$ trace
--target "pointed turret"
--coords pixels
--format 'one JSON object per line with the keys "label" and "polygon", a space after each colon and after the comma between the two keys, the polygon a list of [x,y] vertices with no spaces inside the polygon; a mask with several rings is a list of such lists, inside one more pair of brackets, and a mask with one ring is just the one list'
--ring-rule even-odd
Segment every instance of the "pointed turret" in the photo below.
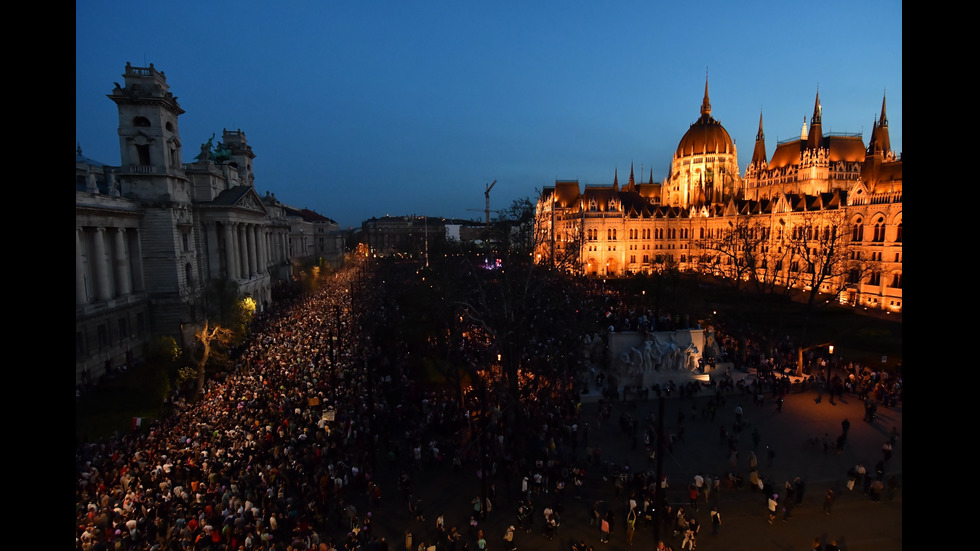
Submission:
{"label": "pointed turret", "polygon": [[893,159],[890,146],[890,138],[888,128],[888,122],[885,107],[885,100],[883,96],[882,108],[880,116],[873,124],[873,128],[861,174],[862,179],[869,190],[874,190],[877,186],[881,174],[882,164]]}
{"label": "pointed turret", "polygon": [[702,106],[700,110],[702,117],[710,116],[711,111],[711,107],[709,99],[708,88],[708,79],[706,74],[705,89]]}
{"label": "pointed turret", "polygon": [[888,128],[888,121],[886,111],[885,98],[883,98],[881,113],[873,128],[872,135],[868,146],[867,153],[871,155],[880,154],[883,156],[887,156],[891,150],[890,145],[890,138]]}
{"label": "pointed turret", "polygon": [[631,167],[629,179],[626,191],[635,191],[635,184],[633,168],[633,164],[631,162]]}
{"label": "pointed turret", "polygon": [[814,110],[811,120],[807,140],[807,145],[809,149],[816,149],[823,146],[823,139],[821,126],[822,114],[822,109],[819,97],[819,89],[816,95]]}
{"label": "pointed turret", "polygon": [[765,141],[763,130],[763,122],[762,113],[760,112],[759,128],[756,136],[755,147],[751,161],[751,166],[758,168],[762,168],[767,165],[767,161]]}
{"label": "pointed turret", "polygon": [[881,126],[887,128],[888,124],[886,113],[886,99],[883,94],[883,98],[881,112],[879,122]]}
{"label": "pointed turret", "polygon": [[615,169],[614,175],[613,190],[618,190],[618,169],[619,168]]}

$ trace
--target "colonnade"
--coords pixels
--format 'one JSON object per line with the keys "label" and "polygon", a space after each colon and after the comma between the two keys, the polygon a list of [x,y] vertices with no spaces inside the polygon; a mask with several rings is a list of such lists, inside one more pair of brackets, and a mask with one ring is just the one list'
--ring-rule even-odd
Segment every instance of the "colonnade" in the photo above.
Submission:
{"label": "colonnade", "polygon": [[[106,301],[145,290],[140,232],[136,227],[90,226],[76,228],[76,306]],[[206,253],[210,274],[198,274],[193,270],[185,276],[199,281],[215,277],[226,277],[232,281],[253,279],[267,273],[270,266],[289,258],[287,228],[278,228],[260,223],[222,221],[205,224],[207,249]]]}
{"label": "colonnade", "polygon": [[[224,254],[225,276],[231,280],[250,279],[267,272],[269,266],[288,258],[287,240],[288,234],[287,230],[277,231],[265,224],[257,223],[223,221],[207,224],[206,229],[208,236],[210,267],[212,274],[220,274],[221,254]],[[223,252],[217,249],[219,241],[224,243]]]}
{"label": "colonnade", "polygon": [[104,226],[96,227],[76,227],[76,305],[107,301],[114,298],[127,295],[144,290],[139,231],[135,228]]}

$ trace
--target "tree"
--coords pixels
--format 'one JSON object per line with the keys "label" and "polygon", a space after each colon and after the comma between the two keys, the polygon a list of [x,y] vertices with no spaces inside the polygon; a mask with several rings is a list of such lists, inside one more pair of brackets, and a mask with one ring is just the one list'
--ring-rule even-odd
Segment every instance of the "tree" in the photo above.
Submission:
{"label": "tree", "polygon": [[821,210],[805,213],[792,219],[794,224],[788,244],[794,259],[799,262],[799,281],[806,291],[807,304],[811,307],[816,303],[816,298],[822,293],[835,298],[853,281],[860,281],[870,274],[880,270],[880,262],[861,258],[856,247],[852,245],[846,224],[846,213],[841,210]]}
{"label": "tree", "polygon": [[706,255],[702,254],[702,258],[712,259],[712,270],[720,270],[736,291],[752,272],[756,264],[761,261],[759,255],[764,234],[760,230],[758,222],[752,220],[747,216],[730,216],[725,226],[709,229],[706,238],[695,241],[696,248],[713,254]]}
{"label": "tree", "polygon": [[785,220],[780,219],[777,228],[769,224],[760,223],[760,230],[764,236],[751,266],[751,275],[750,280],[758,293],[762,295],[788,294],[793,282],[788,280],[788,268],[792,254],[792,248],[788,246],[784,233]]}
{"label": "tree", "polygon": [[225,351],[230,347],[233,342],[235,332],[220,325],[211,326],[209,321],[206,320],[203,327],[194,334],[201,347],[201,357],[194,360],[197,368],[197,378],[195,392],[194,396],[199,396],[203,390],[205,379],[205,369],[213,350]]}
{"label": "tree", "polygon": [[152,363],[157,364],[161,364],[168,367],[175,363],[180,358],[181,352],[180,347],[173,336],[158,336],[149,341],[147,345],[147,360]]}
{"label": "tree", "polygon": [[[807,330],[811,313],[818,304],[817,297],[822,293],[830,296],[833,302],[848,285],[862,280],[869,274],[880,271],[880,265],[877,261],[861,258],[859,249],[851,242],[851,235],[847,232],[846,213],[838,208],[805,212],[792,218],[793,225],[790,231],[788,246],[792,255],[792,264],[805,291],[806,305],[800,342],[801,351],[806,346]],[[802,355],[797,370],[802,370]]]}
{"label": "tree", "polygon": [[533,231],[528,236],[528,245],[535,255],[534,262],[551,266],[559,271],[571,273],[580,273],[582,269],[581,263],[582,247],[584,242],[581,224],[583,219],[574,214],[568,218],[561,209],[556,209],[553,201],[543,197],[535,207],[528,199],[515,203],[508,212],[526,217],[533,216]]}

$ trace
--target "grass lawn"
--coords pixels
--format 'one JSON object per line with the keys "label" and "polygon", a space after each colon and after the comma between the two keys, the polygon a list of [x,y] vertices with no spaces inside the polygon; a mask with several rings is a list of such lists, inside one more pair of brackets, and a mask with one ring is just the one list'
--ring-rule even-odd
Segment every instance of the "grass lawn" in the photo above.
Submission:
{"label": "grass lawn", "polygon": [[131,369],[106,381],[97,387],[86,391],[76,399],[76,443],[101,440],[117,433],[124,433],[131,430],[133,417],[155,418],[159,416],[164,399],[168,395],[170,387],[165,369],[146,366]]}
{"label": "grass lawn", "polygon": [[[751,327],[755,331],[780,339],[789,336],[792,341],[810,347],[826,343],[834,344],[834,355],[845,361],[852,361],[879,368],[894,369],[902,364],[902,315],[825,303],[817,305],[807,314],[805,305],[799,301],[791,301],[783,297],[760,297],[752,295],[734,296],[730,290],[714,288],[706,299],[727,327],[734,325]],[[887,361],[881,364],[884,357]]]}

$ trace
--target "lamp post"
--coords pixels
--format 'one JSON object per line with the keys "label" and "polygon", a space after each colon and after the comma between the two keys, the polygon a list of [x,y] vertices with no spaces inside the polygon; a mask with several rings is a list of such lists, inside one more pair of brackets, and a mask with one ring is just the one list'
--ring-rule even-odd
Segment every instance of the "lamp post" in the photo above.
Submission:
{"label": "lamp post", "polygon": [[829,385],[829,383],[834,361],[833,362],[834,345],[829,343],[828,348],[828,358],[827,381]]}
{"label": "lamp post", "polygon": [[[807,347],[799,347],[798,352],[796,376],[803,377],[803,356],[804,352],[815,349],[824,347],[828,347],[829,354],[832,356],[834,347],[832,343],[829,342]],[[828,371],[828,382],[829,380],[829,369]]]}

